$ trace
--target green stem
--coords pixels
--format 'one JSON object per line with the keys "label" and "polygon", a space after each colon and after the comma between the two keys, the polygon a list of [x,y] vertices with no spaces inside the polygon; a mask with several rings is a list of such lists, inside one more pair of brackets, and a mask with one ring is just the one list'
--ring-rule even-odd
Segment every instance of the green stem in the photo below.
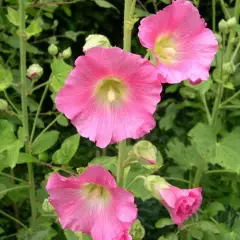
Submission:
{"label": "green stem", "polygon": [[204,171],[205,165],[205,161],[203,157],[201,157],[201,162],[200,160],[199,165],[196,172],[195,177],[193,184],[194,187],[198,187],[200,184]]}
{"label": "green stem", "polygon": [[38,117],[40,113],[42,105],[46,96],[49,86],[49,82],[50,83],[49,81],[47,85],[46,85],[40,101],[34,121],[31,133],[30,142],[32,143],[36,127]]}
{"label": "green stem", "polygon": [[48,81],[46,82],[45,82],[41,84],[40,84],[34,88],[32,89],[32,93],[36,90],[46,85],[47,83],[48,85]]}
{"label": "green stem", "polygon": [[17,108],[11,100],[8,95],[6,91],[4,91],[4,93],[5,97],[14,110],[19,114],[19,110]]}
{"label": "green stem", "polygon": [[138,175],[140,176],[136,176],[128,185],[126,189],[129,189],[133,184],[133,183],[139,179],[141,179],[145,180],[147,178],[144,176]]}
{"label": "green stem", "polygon": [[212,0],[212,24],[213,32],[217,31],[216,30],[216,0]]}
{"label": "green stem", "polygon": [[157,2],[158,1],[154,0],[152,1],[155,13],[159,12],[158,11]]}
{"label": "green stem", "polygon": [[14,176],[14,177],[8,174],[1,172],[0,171],[0,175],[7,177],[11,179],[13,179],[20,182],[27,183],[28,183],[28,182],[22,179],[18,178]]}
{"label": "green stem", "polygon": [[223,105],[225,106],[221,106],[221,109],[240,109],[240,105]]}
{"label": "green stem", "polygon": [[189,184],[190,181],[178,178],[170,177],[162,177],[166,180],[173,181],[183,182]]}
{"label": "green stem", "polygon": [[208,124],[212,123],[211,122],[211,116],[207,103],[205,95],[201,94],[200,95],[201,99],[203,103],[205,111],[207,116]]}
{"label": "green stem", "polygon": [[29,185],[24,185],[22,186],[18,186],[7,189],[0,191],[0,195],[5,194],[8,192],[16,190],[25,188],[29,188]]}
{"label": "green stem", "polygon": [[223,38],[223,48],[221,56],[221,64],[220,69],[221,81],[218,86],[217,92],[214,104],[212,114],[211,126],[214,127],[216,123],[217,118],[218,116],[219,108],[223,94],[224,89],[223,74],[223,61],[225,45],[225,39],[226,37],[224,33]]}
{"label": "green stem", "polygon": [[236,172],[232,170],[209,170],[211,171],[206,171],[205,174],[212,174],[227,173],[236,174]]}
{"label": "green stem", "polygon": [[230,15],[225,5],[225,4],[224,0],[220,0],[220,4],[225,17],[225,19],[229,19],[230,17]]}
{"label": "green stem", "polygon": [[124,167],[123,165],[125,157],[126,145],[126,140],[122,140],[119,144],[119,148],[117,164],[117,182],[119,186],[123,186],[124,184]]}
{"label": "green stem", "polygon": [[129,21],[130,13],[132,5],[132,0],[125,0],[124,11],[124,32],[123,43],[123,47],[125,51],[131,51],[131,34],[132,30],[129,26]]}
{"label": "green stem", "polygon": [[234,61],[240,48],[240,41],[239,41],[237,46],[236,49],[235,49],[233,54],[232,55],[230,62],[234,64]]}
{"label": "green stem", "polygon": [[240,94],[240,90],[238,91],[233,95],[222,103],[220,106],[221,107],[222,107],[233,100],[235,98]]}
{"label": "green stem", "polygon": [[57,116],[56,117],[50,124],[49,122],[49,125],[44,129],[42,131],[35,139],[34,142],[38,139],[39,139],[42,134],[44,133],[57,121],[63,114],[62,113]]}
{"label": "green stem", "polygon": [[[28,119],[27,98],[27,93],[26,72],[26,44],[25,23],[25,16],[26,18],[24,0],[19,0],[20,25],[19,27],[20,49],[20,63],[21,85],[21,92],[22,114],[22,120],[24,133],[25,149],[28,154],[30,152],[29,133]],[[31,221],[32,228],[35,228],[36,224],[36,218],[37,212],[36,203],[35,190],[34,175],[32,163],[27,163],[28,169],[28,180],[30,187],[29,191],[30,195],[31,212],[32,216]]]}
{"label": "green stem", "polygon": [[5,212],[1,210],[0,209],[0,214],[1,214],[10,219],[16,222],[23,227],[23,228],[28,229],[28,227],[17,219],[13,217]]}

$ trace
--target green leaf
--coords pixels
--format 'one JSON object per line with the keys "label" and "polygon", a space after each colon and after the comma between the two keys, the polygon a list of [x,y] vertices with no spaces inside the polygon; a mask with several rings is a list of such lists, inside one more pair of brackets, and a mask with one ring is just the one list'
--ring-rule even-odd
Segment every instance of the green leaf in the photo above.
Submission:
{"label": "green leaf", "polygon": [[65,139],[61,146],[61,148],[54,153],[53,158],[53,162],[57,164],[68,164],[69,162],[75,154],[78,148],[80,139],[80,135],[78,134],[76,134],[72,136]]}
{"label": "green leaf", "polygon": [[161,0],[162,2],[166,4],[170,4],[171,2],[171,0]]}
{"label": "green leaf", "polygon": [[78,36],[81,35],[85,34],[87,32],[81,31],[76,32],[72,31],[66,31],[65,34],[66,37],[74,41],[76,41]]}
{"label": "green leaf", "polygon": [[201,83],[194,85],[190,84],[188,80],[186,81],[184,81],[184,85],[194,90],[199,92],[199,93],[203,95],[207,92],[208,92],[211,87],[212,87],[213,83],[212,79],[210,79],[212,78],[208,79],[208,81],[202,81]]}
{"label": "green leaf", "polygon": [[117,8],[112,4],[104,0],[94,0],[94,1],[99,7],[106,8],[113,8],[118,12],[119,12]]}
{"label": "green leaf", "polygon": [[106,169],[112,172],[113,174],[116,173],[116,157],[100,156],[101,157],[97,157],[93,159],[90,163],[93,164],[98,164],[105,168]]}
{"label": "green leaf", "polygon": [[5,232],[4,229],[0,227],[0,234],[3,234]]}
{"label": "green leaf", "polygon": [[65,127],[68,126],[69,123],[67,118],[62,115],[57,119],[57,123],[60,125]]}
{"label": "green leaf", "polygon": [[5,68],[0,64],[0,91],[3,91],[9,87],[13,81],[13,79],[12,74],[10,70]]}
{"label": "green leaf", "polygon": [[217,226],[217,225],[212,222],[204,220],[198,221],[198,225],[197,223],[198,229],[199,229],[203,231],[210,232],[216,234],[220,232]]}
{"label": "green leaf", "polygon": [[198,228],[194,226],[190,228],[189,231],[189,232],[194,239],[202,240],[203,238],[203,232],[198,229]]}
{"label": "green leaf", "polygon": [[32,147],[32,152],[33,154],[37,154],[41,153],[45,151],[54,145],[57,141],[59,136],[59,132],[54,130],[53,131],[49,131],[44,133],[38,138],[33,142]]}
{"label": "green leaf", "polygon": [[66,79],[69,73],[72,69],[73,68],[69,65],[65,63],[63,59],[54,59],[51,65],[52,73],[50,77],[50,84],[52,91],[57,93],[64,85]]}
{"label": "green leaf", "polygon": [[[5,196],[7,192],[6,191],[7,188],[6,187],[4,184],[0,183],[0,200]],[[1,194],[1,192],[2,192],[2,193]]]}
{"label": "green leaf", "polygon": [[155,227],[158,228],[162,228],[166,226],[173,225],[174,224],[170,218],[161,218],[163,219],[159,219],[155,224]]}
{"label": "green leaf", "polygon": [[14,168],[16,165],[18,161],[20,148],[22,147],[22,142],[18,140],[16,141],[9,147],[7,151],[6,162],[6,166],[8,166],[12,168]]}
{"label": "green leaf", "polygon": [[20,20],[19,12],[12,8],[8,7],[7,9],[8,15],[7,13],[7,17],[9,21],[10,22],[16,26],[19,26]]}
{"label": "green leaf", "polygon": [[38,34],[42,31],[42,27],[41,29],[39,22],[35,20],[34,20],[32,21],[31,21],[30,25],[27,27],[25,31],[27,35],[28,40],[29,38]]}
{"label": "green leaf", "polygon": [[218,214],[219,211],[225,211],[225,207],[219,202],[215,202],[211,203],[208,205],[206,210],[210,218],[211,217],[212,217]]}
{"label": "green leaf", "polygon": [[137,219],[132,226],[130,230],[130,235],[131,235],[133,240],[142,240],[144,238],[145,234],[145,230],[140,221]]}
{"label": "green leaf", "polygon": [[26,153],[21,153],[20,151],[19,156],[17,163],[17,164],[21,164],[31,162],[38,162],[37,158],[35,158],[35,157],[31,155]]}

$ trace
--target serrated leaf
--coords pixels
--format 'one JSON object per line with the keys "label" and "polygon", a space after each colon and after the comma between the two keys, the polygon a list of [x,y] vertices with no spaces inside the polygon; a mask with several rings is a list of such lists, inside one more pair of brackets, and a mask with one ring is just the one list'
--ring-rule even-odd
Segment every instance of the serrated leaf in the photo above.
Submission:
{"label": "serrated leaf", "polygon": [[216,214],[220,211],[225,211],[225,207],[219,202],[215,202],[211,203],[208,205],[206,210],[209,216],[210,217],[214,217],[212,216],[218,215]]}
{"label": "serrated leaf", "polygon": [[59,136],[59,132],[54,130],[53,131],[49,131],[44,133],[38,138],[33,142],[32,147],[32,153],[34,154],[38,154],[43,152],[52,147],[57,141]]}
{"label": "serrated leaf", "polygon": [[80,135],[78,134],[76,134],[72,136],[65,139],[61,146],[61,148],[54,153],[53,158],[53,162],[57,164],[68,164],[69,162],[75,154],[78,148],[80,139]]}
{"label": "serrated leaf", "polygon": [[99,7],[106,8],[113,8],[118,12],[119,12],[117,8],[112,4],[104,0],[94,0],[94,1]]}
{"label": "serrated leaf", "polygon": [[197,228],[203,231],[210,232],[216,234],[220,232],[217,226],[217,225],[212,222],[204,220],[200,220],[202,221],[198,221],[197,227],[199,227]]}
{"label": "serrated leaf", "polygon": [[16,165],[19,157],[19,153],[20,149],[22,146],[22,142],[18,140],[16,141],[8,148],[6,156],[6,161],[5,166],[10,166],[8,167],[14,168]]}
{"label": "serrated leaf", "polygon": [[101,157],[97,157],[93,159],[90,163],[93,164],[98,164],[102,166],[106,169],[112,172],[113,174],[116,173],[116,157],[100,156]]}
{"label": "serrated leaf", "polygon": [[159,219],[155,224],[155,227],[158,228],[162,228],[166,226],[173,225],[174,224],[170,218],[161,218],[163,219]]}
{"label": "serrated leaf", "polygon": [[34,20],[32,21],[31,21],[30,25],[26,28],[25,33],[26,31],[27,37],[28,39],[33,36],[38,34],[42,31],[42,27],[41,29],[39,22],[35,20]]}
{"label": "serrated leaf", "polygon": [[50,78],[50,85],[53,92],[57,93],[64,85],[66,79],[68,75],[72,69],[73,68],[69,65],[65,63],[63,59],[54,59],[51,65],[52,72]]}
{"label": "serrated leaf", "polygon": [[8,15],[7,13],[7,17],[9,21],[10,22],[16,26],[19,26],[20,22],[20,19],[19,12],[12,8],[8,7],[7,9]]}
{"label": "serrated leaf", "polygon": [[0,91],[3,91],[9,87],[13,81],[13,79],[12,74],[10,70],[5,68],[0,64]]}

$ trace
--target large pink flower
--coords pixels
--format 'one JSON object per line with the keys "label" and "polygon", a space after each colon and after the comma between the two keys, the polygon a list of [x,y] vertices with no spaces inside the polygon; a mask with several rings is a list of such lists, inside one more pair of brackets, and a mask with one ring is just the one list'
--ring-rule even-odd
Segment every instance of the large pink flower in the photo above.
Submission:
{"label": "large pink flower", "polygon": [[173,0],[172,4],[160,11],[158,13],[142,19],[139,29],[139,37],[143,46],[150,49],[157,58],[158,62],[157,69],[158,67],[160,73],[166,78],[166,82],[171,83],[178,83],[184,80],[188,79],[194,82],[201,80],[207,80],[209,77],[209,73],[210,65],[217,51],[217,42],[211,30],[206,28],[206,24],[200,16],[198,11],[190,1],[180,0]]}
{"label": "large pink flower", "polygon": [[96,47],[87,51],[85,56],[78,57],[75,63],[76,67],[71,72],[64,86],[57,95],[56,100],[56,104],[59,111],[64,113],[72,122],[82,136],[87,137],[92,141],[96,141],[99,147],[105,147],[110,143],[115,143],[127,138],[132,138],[137,139],[149,132],[155,125],[153,114],[156,109],[156,105],[160,100],[161,86],[157,71],[151,63],[137,55],[126,52],[116,47],[107,49],[100,47]]}
{"label": "large pink flower", "polygon": [[80,231],[91,235],[94,240],[130,240],[132,239],[128,232],[131,225],[135,220],[137,215],[137,209],[134,203],[134,198],[132,194],[122,188],[116,186],[116,182],[110,173],[100,166],[96,165],[91,165],[86,171],[76,178],[72,177],[66,178],[56,173],[51,175],[49,179],[46,187],[49,194],[50,195],[49,200],[58,214],[60,222],[63,228],[71,229],[73,231]]}
{"label": "large pink flower", "polygon": [[181,189],[176,187],[169,184],[168,187],[164,188],[158,188],[157,190],[160,195],[161,202],[162,202],[164,206],[168,209],[170,216],[171,214],[172,221],[181,226],[181,224],[196,212],[199,208],[202,202],[202,193],[201,195],[202,190],[199,186],[199,188],[189,189]]}

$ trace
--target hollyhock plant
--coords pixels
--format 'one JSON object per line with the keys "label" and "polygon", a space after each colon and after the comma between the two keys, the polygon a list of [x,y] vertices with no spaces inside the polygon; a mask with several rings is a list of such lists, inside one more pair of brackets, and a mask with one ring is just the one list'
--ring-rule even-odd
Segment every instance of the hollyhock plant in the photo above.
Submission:
{"label": "hollyhock plant", "polygon": [[88,138],[92,141],[96,141],[97,146],[104,148],[111,143],[115,143],[127,138],[137,139],[150,132],[155,126],[153,115],[156,109],[156,105],[160,101],[161,85],[157,72],[154,67],[148,60],[144,59],[137,55],[124,51],[117,47],[111,48],[96,47],[88,50],[85,56],[79,56],[75,62],[75,67],[67,78],[65,86],[60,90],[56,97],[56,103],[57,109],[68,117],[81,135]]}
{"label": "hollyhock plant", "polygon": [[160,73],[164,76],[167,83],[178,83],[184,80],[188,79],[192,82],[199,82],[199,80],[207,80],[209,77],[209,73],[210,65],[217,51],[218,44],[212,31],[206,27],[206,22],[200,17],[197,7],[196,9],[190,1],[180,0],[173,0],[172,4],[166,7],[155,14],[142,19],[139,29],[139,38],[142,45],[150,50],[156,56],[157,62],[157,67]]}
{"label": "hollyhock plant", "polygon": [[132,240],[131,236],[128,233],[129,229],[136,219],[137,215],[137,209],[134,203],[134,196],[129,192],[117,186],[114,179],[110,173],[99,165],[92,165],[87,168],[87,170],[77,177],[70,177],[66,178],[56,173],[52,174],[49,179],[46,187],[49,194],[49,201],[56,211],[59,217],[59,221],[64,229],[70,229],[75,232],[79,231],[91,235],[94,240]]}
{"label": "hollyhock plant", "polygon": [[202,189],[201,187],[190,189],[181,189],[174,186],[170,184],[164,179],[158,176],[149,176],[146,180],[146,186],[153,194],[156,198],[160,200],[163,205],[165,206],[169,213],[173,222],[177,224],[180,227],[184,221],[190,217],[200,208],[202,201]]}

